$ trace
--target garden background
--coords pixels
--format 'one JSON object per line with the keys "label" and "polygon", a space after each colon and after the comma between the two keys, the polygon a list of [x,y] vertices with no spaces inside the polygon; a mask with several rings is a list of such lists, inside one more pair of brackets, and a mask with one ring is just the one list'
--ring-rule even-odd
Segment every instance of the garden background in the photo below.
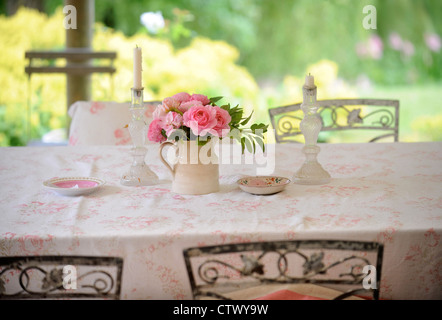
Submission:
{"label": "garden background", "polygon": [[[313,73],[318,86],[318,99],[339,98],[370,98],[397,99],[401,102],[399,139],[406,142],[442,140],[442,111],[440,102],[442,89],[442,1],[436,0],[292,0],[277,1],[267,0],[96,0],[93,48],[99,51],[116,51],[118,56],[115,65],[117,72],[112,78],[103,74],[94,74],[92,79],[92,100],[129,101],[132,82],[133,48],[137,45],[143,48],[143,82],[146,100],[160,100],[181,91],[225,97],[225,101],[241,104],[248,111],[254,110],[254,121],[269,123],[268,108],[302,101],[302,84],[307,73]],[[63,141],[67,121],[66,104],[66,80],[64,75],[33,75],[30,81],[24,71],[26,65],[25,50],[62,50],[65,45],[65,31],[63,24],[63,0],[44,0],[41,11],[22,7],[12,15],[8,13],[6,0],[0,0],[0,42],[2,46],[0,54],[0,146],[26,145],[29,139],[43,139],[50,142]],[[364,29],[362,22],[365,16],[362,9],[367,5],[375,5],[377,16],[377,29]],[[27,115],[29,107],[31,116],[29,125]]]}

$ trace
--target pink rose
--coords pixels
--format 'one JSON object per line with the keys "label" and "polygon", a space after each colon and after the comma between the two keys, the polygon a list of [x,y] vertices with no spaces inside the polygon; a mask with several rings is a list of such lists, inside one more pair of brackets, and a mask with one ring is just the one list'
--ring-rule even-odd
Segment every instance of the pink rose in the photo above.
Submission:
{"label": "pink rose", "polygon": [[164,99],[162,103],[163,107],[167,112],[175,109],[175,110],[179,107],[180,103],[181,102],[177,100],[172,97],[168,97]]}
{"label": "pink rose", "polygon": [[216,114],[216,109],[209,105],[201,106],[203,105],[197,105],[192,107],[184,113],[183,117],[184,125],[190,128],[194,135],[199,135],[203,136],[204,135],[215,127],[217,123]]}
{"label": "pink rose", "polygon": [[186,102],[190,101],[191,95],[185,92],[181,92],[174,95],[172,97],[180,103]]}
{"label": "pink rose", "polygon": [[162,134],[161,132],[163,128],[162,127],[162,120],[160,119],[155,119],[150,123],[148,131],[148,139],[151,141],[160,143],[166,141],[166,139]]}
{"label": "pink rose", "polygon": [[179,128],[183,125],[183,117],[179,114],[175,112],[169,112],[165,118],[163,122],[164,128],[166,132],[167,136],[168,136],[175,130]]}
{"label": "pink rose", "polygon": [[207,96],[200,94],[193,94],[190,98],[190,100],[194,100],[199,101],[204,105],[206,105],[210,104],[210,100]]}
{"label": "pink rose", "polygon": [[213,130],[215,130],[219,138],[220,137],[224,137],[229,133],[230,129],[229,123],[231,122],[231,117],[229,113],[225,110],[217,106],[213,107],[216,111],[216,117],[217,123]]}
{"label": "pink rose", "polygon": [[161,105],[158,105],[154,112],[152,114],[154,119],[163,119],[167,114],[169,112],[172,110],[176,110],[180,107],[180,102],[172,97],[168,97],[163,100]]}
{"label": "pink rose", "polygon": [[178,108],[178,110],[182,112],[184,114],[186,111],[195,106],[203,106],[203,104],[199,101],[195,100],[191,100],[193,101],[183,102]]}
{"label": "pink rose", "polygon": [[167,110],[164,108],[163,104],[159,104],[161,105],[158,105],[152,114],[153,119],[163,119],[166,115],[167,114]]}

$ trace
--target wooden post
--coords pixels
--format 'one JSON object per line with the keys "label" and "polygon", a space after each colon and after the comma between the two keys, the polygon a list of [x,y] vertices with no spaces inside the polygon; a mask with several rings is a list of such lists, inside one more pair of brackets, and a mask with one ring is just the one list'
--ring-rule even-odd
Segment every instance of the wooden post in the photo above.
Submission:
{"label": "wooden post", "polygon": [[[77,24],[77,29],[66,29],[66,48],[78,48],[91,50],[93,35],[93,28],[95,17],[95,0],[65,0],[65,5],[73,5],[76,9]],[[75,102],[80,100],[91,101],[91,74],[83,74],[77,75],[67,73],[67,109]],[[71,58],[67,60],[67,65],[80,67],[90,65],[91,61],[89,60]]]}

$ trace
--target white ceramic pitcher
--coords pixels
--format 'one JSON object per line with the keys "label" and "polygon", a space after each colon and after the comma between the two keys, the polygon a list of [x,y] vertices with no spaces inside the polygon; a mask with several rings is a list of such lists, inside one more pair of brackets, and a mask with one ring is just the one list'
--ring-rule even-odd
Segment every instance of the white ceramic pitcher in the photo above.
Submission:
{"label": "white ceramic pitcher", "polygon": [[[200,147],[196,141],[184,141],[180,140],[174,143],[170,142],[164,142],[160,145],[159,152],[160,159],[166,167],[170,170],[173,179],[172,186],[172,191],[179,194],[198,195],[211,193],[219,191],[219,167],[218,158],[213,149],[213,143],[210,141]],[[163,147],[170,146],[176,149],[177,158],[175,164],[172,164],[163,157]]]}

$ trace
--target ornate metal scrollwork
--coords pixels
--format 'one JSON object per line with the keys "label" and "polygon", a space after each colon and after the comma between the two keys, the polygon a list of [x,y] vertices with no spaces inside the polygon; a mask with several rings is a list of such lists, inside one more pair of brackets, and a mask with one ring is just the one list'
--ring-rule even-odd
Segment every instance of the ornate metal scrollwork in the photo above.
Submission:
{"label": "ornate metal scrollwork", "polygon": [[[395,100],[351,99],[343,100],[329,100],[317,101],[321,105],[318,111],[318,115],[322,122],[322,127],[321,131],[330,131],[354,129],[379,130],[379,135],[374,137],[370,142],[393,135],[395,141],[398,141],[398,123],[399,101]],[[271,120],[276,132],[276,138],[278,142],[288,141],[297,142],[296,136],[301,135],[300,124],[302,117],[299,103],[288,106],[270,109],[269,112]]]}
{"label": "ornate metal scrollwork", "polygon": [[[363,254],[359,255],[352,253],[356,250],[377,252],[378,248],[370,243],[355,243],[350,246],[345,242],[333,241],[328,242],[326,248],[308,248],[304,250],[302,241],[298,241],[296,246],[285,246],[284,242],[278,242],[281,246],[272,248],[266,247],[265,243],[254,243],[249,248],[231,246],[221,252],[214,250],[210,250],[216,247],[209,248],[204,252],[200,250],[185,252],[190,279],[196,296],[209,296],[221,298],[226,298],[213,290],[222,278],[224,282],[244,279],[263,284],[276,283],[327,283],[351,285],[361,285],[362,281],[366,274],[361,272],[364,266],[371,264],[369,259]],[[193,276],[189,260],[194,257],[200,258],[205,256],[209,258],[198,265],[198,282]],[[330,256],[326,255],[327,250],[341,251],[341,254],[337,255],[335,260],[330,260]],[[378,254],[375,261],[379,267],[382,260]],[[302,274],[292,274],[294,270],[301,270]],[[342,255],[343,250],[350,250],[346,254]],[[293,261],[297,265],[288,265]],[[268,257],[272,256],[271,263]],[[330,270],[334,270],[332,276]],[[239,253],[241,259],[237,258]],[[294,242],[286,242],[289,244]],[[219,256],[222,252],[223,256]]]}
{"label": "ornate metal scrollwork", "polygon": [[[320,252],[314,253],[308,257],[298,251],[283,253],[276,251],[269,251],[261,255],[258,259],[251,255],[242,255],[243,266],[236,267],[221,260],[213,259],[208,260],[201,264],[198,269],[198,274],[200,278],[208,284],[212,284],[222,278],[228,279],[230,276],[222,273],[220,266],[226,267],[239,275],[253,277],[262,281],[272,280],[273,281],[290,280],[311,279],[317,275],[326,274],[328,270],[337,266],[349,260],[354,259],[362,260],[366,265],[370,262],[362,257],[355,256],[351,256],[328,265],[324,265],[324,252]],[[288,269],[287,256],[288,253],[297,254],[306,260],[302,266],[303,270],[303,278],[292,277],[287,274]],[[265,255],[270,253],[275,253],[279,255],[276,266],[279,273],[278,278],[269,278],[263,277],[265,273],[265,267],[261,260]],[[347,283],[360,281],[361,273],[354,273],[354,269],[361,269],[362,264],[355,264],[350,266],[350,271],[338,275],[341,277],[349,276],[353,279],[347,281]]]}
{"label": "ornate metal scrollwork", "polygon": [[[83,297],[94,298],[102,297],[118,299],[120,293],[122,266],[122,259],[118,258],[102,257],[67,257],[52,256],[48,257],[40,256],[38,257],[4,257],[0,258],[1,265],[0,278],[0,299],[45,298]],[[65,288],[63,268],[66,265],[79,267],[79,271],[75,276],[76,289]],[[81,271],[83,267],[90,270]]]}

